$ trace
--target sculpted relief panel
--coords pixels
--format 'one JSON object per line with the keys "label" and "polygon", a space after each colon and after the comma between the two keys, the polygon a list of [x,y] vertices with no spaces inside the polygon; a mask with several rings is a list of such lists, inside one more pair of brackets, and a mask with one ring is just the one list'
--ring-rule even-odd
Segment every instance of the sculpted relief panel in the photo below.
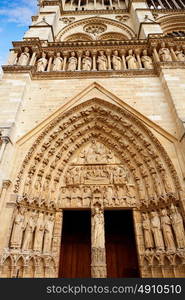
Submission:
{"label": "sculpted relief panel", "polygon": [[136,188],[132,181],[129,171],[122,165],[120,161],[111,150],[106,147],[101,143],[95,140],[93,140],[85,146],[72,160],[70,165],[64,176],[64,184],[66,185],[60,187],[59,206],[60,208],[69,207],[90,207],[94,198],[94,194],[98,189],[102,203],[106,207],[112,207],[116,206],[125,207],[130,206],[132,207],[136,205]]}

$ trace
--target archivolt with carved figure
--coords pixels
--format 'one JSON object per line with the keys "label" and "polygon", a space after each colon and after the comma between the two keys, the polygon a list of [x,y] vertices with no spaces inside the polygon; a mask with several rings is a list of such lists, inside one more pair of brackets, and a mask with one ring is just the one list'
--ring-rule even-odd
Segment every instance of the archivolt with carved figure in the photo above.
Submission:
{"label": "archivolt with carved figure", "polygon": [[[6,266],[12,262],[8,257],[12,255],[26,255],[30,257],[35,255],[40,259],[48,259],[54,262],[54,268],[42,275],[46,277],[51,273],[58,277],[59,259],[63,209],[81,209],[88,208],[92,210],[92,235],[95,239],[92,246],[92,263],[91,272],[93,277],[106,277],[106,259],[104,242],[101,243],[101,247],[97,246],[100,227],[103,228],[103,210],[111,208],[128,209],[133,210],[135,229],[141,276],[145,277],[149,274],[154,277],[160,273],[162,277],[185,276],[184,261],[184,255],[185,245],[183,220],[179,210],[181,206],[183,194],[175,169],[163,147],[146,126],[132,114],[126,110],[99,99],[92,99],[60,115],[45,129],[32,146],[24,160],[17,178],[14,191],[16,195],[17,207],[12,218],[8,249],[2,263],[3,274],[8,273]],[[165,259],[173,260],[173,267],[166,268]],[[33,276],[37,277],[39,272],[35,266]],[[26,270],[22,276],[26,276]],[[159,263],[155,264],[156,258]]]}

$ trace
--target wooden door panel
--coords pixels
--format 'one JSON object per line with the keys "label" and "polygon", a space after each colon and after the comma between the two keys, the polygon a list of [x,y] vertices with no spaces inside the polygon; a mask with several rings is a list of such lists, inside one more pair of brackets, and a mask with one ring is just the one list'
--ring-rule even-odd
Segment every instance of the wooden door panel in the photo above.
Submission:
{"label": "wooden door panel", "polygon": [[108,277],[114,278],[133,277],[139,277],[137,257],[136,246],[132,221],[132,215],[130,211],[105,211],[105,231],[106,249],[107,271]]}
{"label": "wooden door panel", "polygon": [[90,239],[91,229],[90,225],[91,217],[89,211],[64,211],[63,227],[62,238],[61,253],[60,266],[59,277],[68,278],[86,278],[91,276],[91,237]]}

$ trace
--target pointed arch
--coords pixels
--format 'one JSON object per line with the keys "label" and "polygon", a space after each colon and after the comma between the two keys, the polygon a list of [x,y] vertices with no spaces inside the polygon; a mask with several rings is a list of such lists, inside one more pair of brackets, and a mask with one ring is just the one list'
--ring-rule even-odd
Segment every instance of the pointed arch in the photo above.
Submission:
{"label": "pointed arch", "polygon": [[[125,165],[132,177],[136,188],[140,206],[147,208],[149,204],[157,207],[159,202],[164,204],[170,199],[176,201],[179,199],[180,184],[175,170],[166,152],[160,142],[155,138],[150,130],[136,117],[126,110],[115,105],[100,99],[94,98],[76,106],[65,113],[63,113],[54,119],[50,124],[41,134],[31,148],[24,161],[18,176],[15,188],[15,192],[23,195],[34,193],[35,185],[39,188],[39,192],[42,193],[46,187],[50,189],[50,195],[52,198],[52,190],[55,190],[55,199],[51,200],[54,202],[58,196],[60,187],[63,183],[62,179],[74,156],[78,152],[83,148],[85,144],[89,143],[94,139],[115,153],[124,166]],[[29,176],[22,176],[27,173]]]}

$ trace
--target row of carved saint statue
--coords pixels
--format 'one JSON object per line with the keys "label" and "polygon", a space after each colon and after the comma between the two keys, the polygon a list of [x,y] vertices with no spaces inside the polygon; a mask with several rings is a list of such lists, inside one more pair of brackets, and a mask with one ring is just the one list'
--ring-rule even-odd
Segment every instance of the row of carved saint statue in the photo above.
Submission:
{"label": "row of carved saint statue", "polygon": [[52,243],[54,224],[54,214],[48,214],[34,210],[30,210],[23,207],[19,207],[16,212],[12,226],[12,229],[10,239],[10,248],[17,249],[22,249],[22,251],[28,251],[32,250],[40,253],[42,252],[45,254],[50,254]]}
{"label": "row of carved saint statue", "polygon": [[[57,52],[56,55],[46,54],[48,53],[42,52],[41,58],[35,59],[34,63],[30,63],[30,49],[26,46],[23,51],[14,63],[14,64],[18,65],[23,66],[31,65],[35,63],[37,72],[51,71],[55,72],[56,71],[111,71],[109,70],[119,71],[127,69],[153,69],[153,60],[151,56],[149,56],[147,50],[142,50],[142,53],[139,51],[131,49],[127,50],[115,50],[113,51],[109,50],[105,51],[101,50],[95,54],[95,52],[87,50],[78,52],[73,51],[69,54],[63,54],[63,58],[60,52]],[[183,50],[178,46],[175,51],[171,48],[167,48],[163,42],[157,54],[158,60],[162,62],[179,61],[185,61],[185,55]]]}
{"label": "row of carved saint statue", "polygon": [[154,250],[158,251],[158,252],[162,251],[166,251],[173,254],[176,250],[180,250],[185,249],[185,234],[183,220],[182,216],[179,212],[177,207],[172,204],[169,210],[163,208],[158,212],[153,210],[150,214],[146,212],[142,214],[143,219],[142,223],[144,238],[145,250],[149,251]]}

